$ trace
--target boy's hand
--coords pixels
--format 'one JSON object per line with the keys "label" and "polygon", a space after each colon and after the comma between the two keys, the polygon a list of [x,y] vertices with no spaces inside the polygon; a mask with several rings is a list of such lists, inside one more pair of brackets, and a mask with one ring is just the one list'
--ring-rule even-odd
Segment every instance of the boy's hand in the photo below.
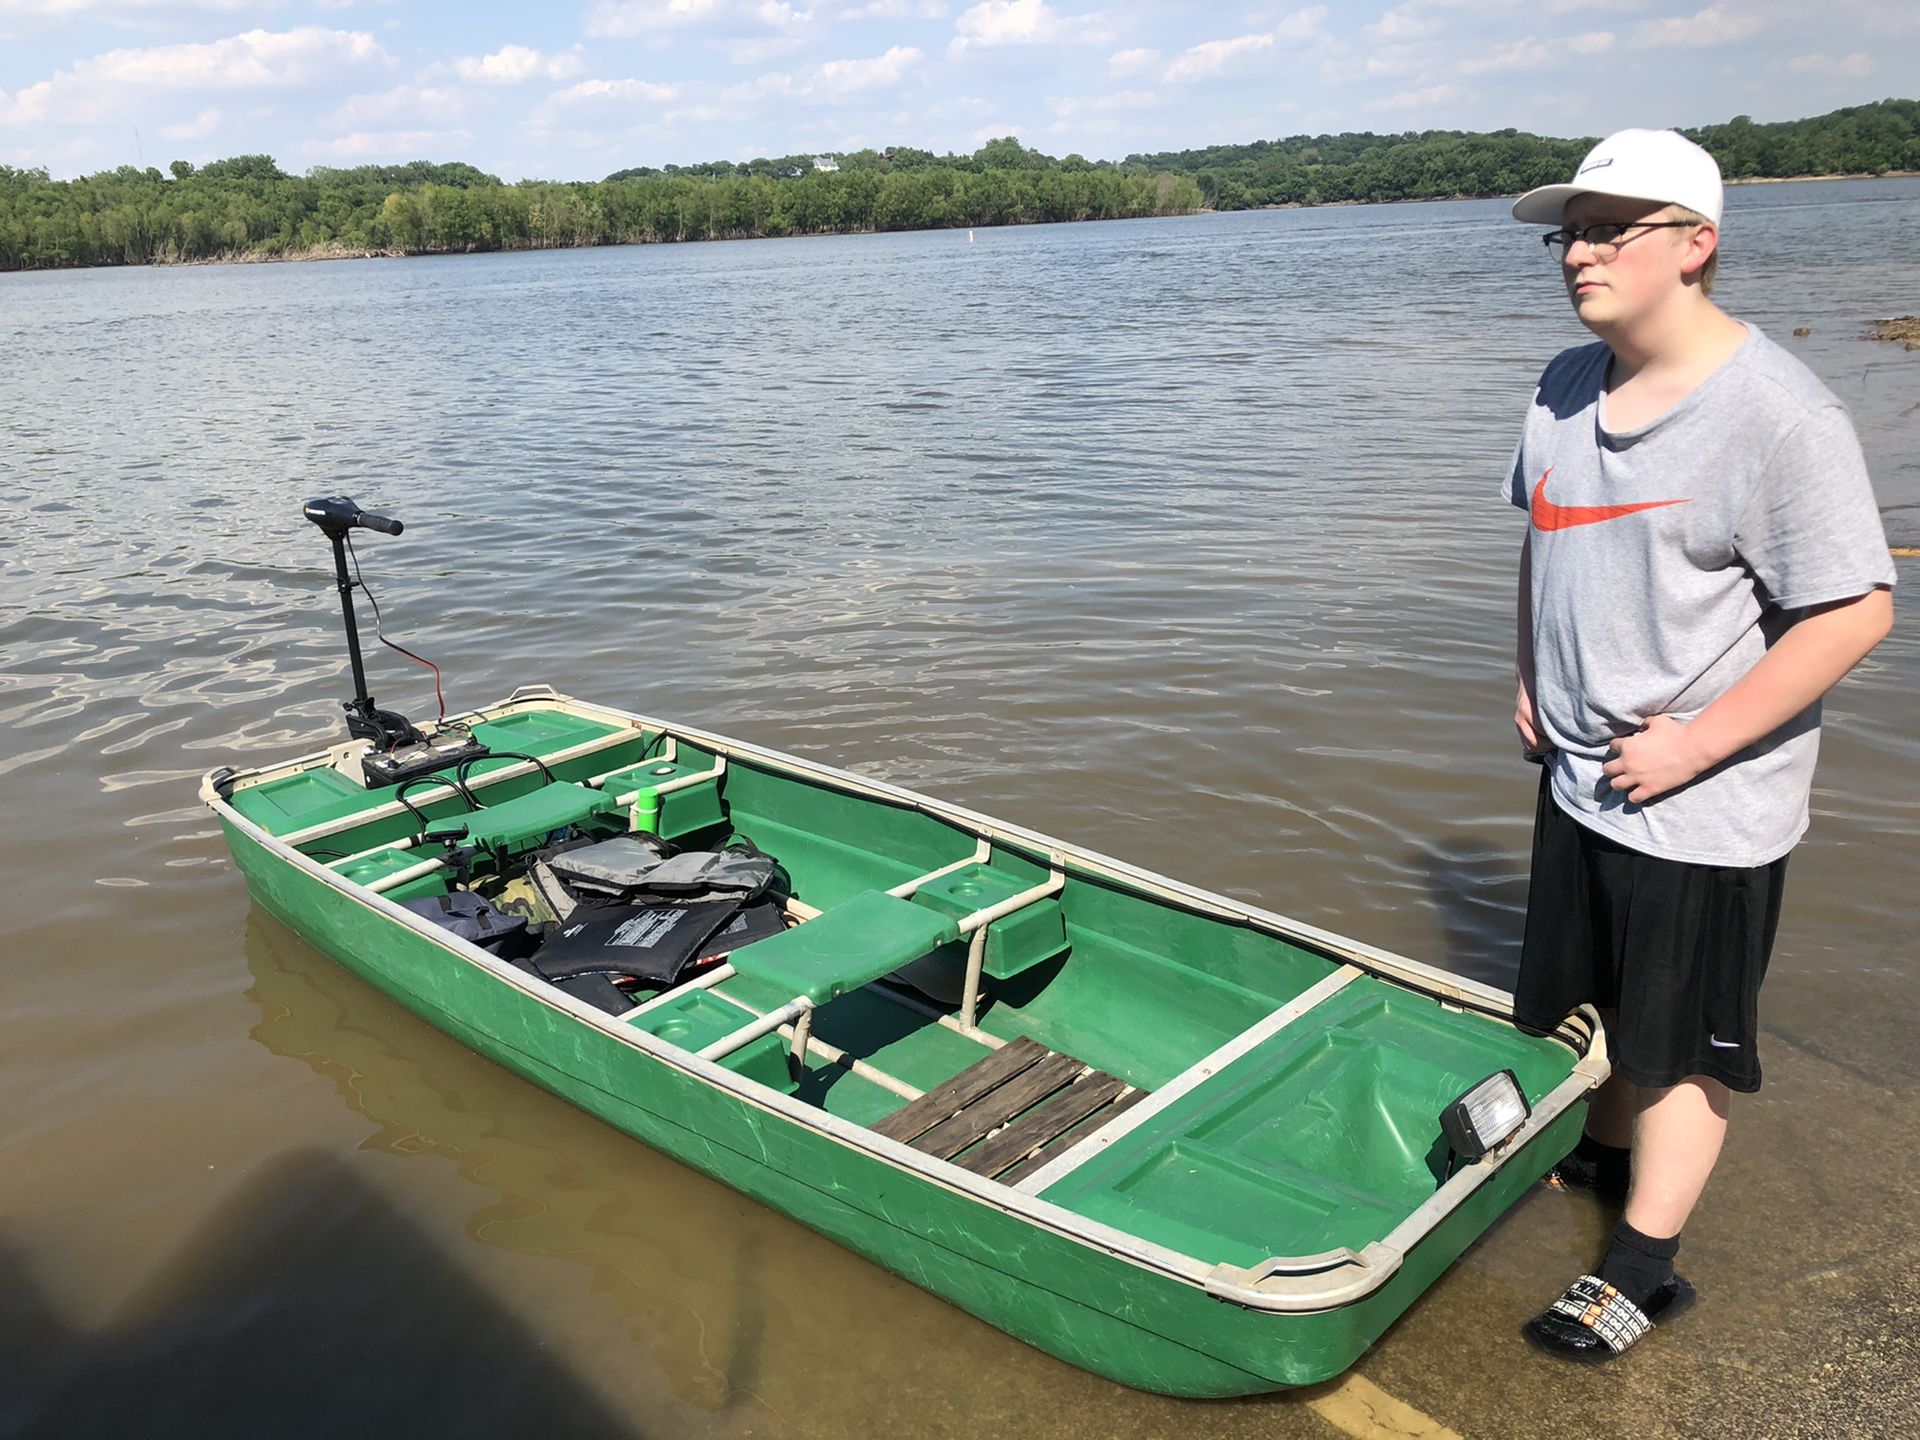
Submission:
{"label": "boy's hand", "polygon": [[1628,802],[1640,804],[1690,782],[1713,764],[1712,759],[1701,751],[1688,725],[1669,716],[1655,716],[1636,734],[1612,740],[1609,746],[1612,756],[1603,766],[1603,774],[1610,776],[1613,790],[1626,792]]}
{"label": "boy's hand", "polygon": [[1529,756],[1540,756],[1551,752],[1555,748],[1540,729],[1529,687],[1523,679],[1519,682],[1514,721],[1526,752]]}

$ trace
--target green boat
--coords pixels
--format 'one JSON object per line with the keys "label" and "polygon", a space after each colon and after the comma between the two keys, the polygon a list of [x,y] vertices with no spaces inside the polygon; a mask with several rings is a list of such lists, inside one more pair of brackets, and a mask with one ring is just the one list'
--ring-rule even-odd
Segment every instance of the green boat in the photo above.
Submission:
{"label": "green boat", "polygon": [[[498,703],[415,728],[373,707],[363,679],[344,562],[338,568],[358,687],[347,742],[287,761],[210,771],[201,785],[256,903],[345,967],[488,1058],[1063,1361],[1127,1385],[1178,1396],[1231,1397],[1323,1381],[1345,1369],[1578,1138],[1588,1094],[1608,1073],[1598,1018],[1584,1011],[1544,1038],[1518,1031],[1503,992],[923,795],[699,729],[527,686]],[[453,898],[505,915],[575,856],[641,843],[654,855],[771,857],[778,865],[760,903],[778,906],[771,932],[726,950],[722,930],[675,979],[609,994],[543,974],[541,950],[601,910],[591,904],[529,928],[522,955],[448,928]]]}

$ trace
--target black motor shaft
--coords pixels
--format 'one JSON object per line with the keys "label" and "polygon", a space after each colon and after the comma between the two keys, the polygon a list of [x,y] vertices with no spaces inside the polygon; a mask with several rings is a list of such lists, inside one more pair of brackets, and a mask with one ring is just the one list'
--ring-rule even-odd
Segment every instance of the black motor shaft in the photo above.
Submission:
{"label": "black motor shaft", "polygon": [[330,538],[355,687],[354,698],[344,704],[349,735],[373,742],[376,751],[391,751],[405,744],[425,744],[425,736],[402,715],[378,709],[368,691],[352,595],[354,583],[349,573],[345,537],[355,526],[397,536],[405,528],[400,520],[363,510],[348,496],[312,498],[303,507],[303,514]]}

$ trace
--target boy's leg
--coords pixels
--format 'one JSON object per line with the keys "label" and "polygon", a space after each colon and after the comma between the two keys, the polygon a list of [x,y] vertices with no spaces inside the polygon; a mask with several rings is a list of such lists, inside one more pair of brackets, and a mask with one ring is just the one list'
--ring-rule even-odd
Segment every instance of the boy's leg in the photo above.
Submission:
{"label": "boy's leg", "polygon": [[1711,1077],[1692,1076],[1671,1087],[1638,1089],[1639,1103],[1632,1130],[1633,1168],[1625,1219],[1633,1229],[1648,1237],[1666,1240],[1679,1235],[1702,1192],[1720,1153],[1728,1122],[1731,1095],[1727,1086]]}
{"label": "boy's leg", "polygon": [[1670,1087],[1637,1087],[1638,1110],[1633,1122],[1632,1177],[1625,1215],[1595,1276],[1578,1279],[1555,1305],[1529,1323],[1527,1334],[1536,1345],[1573,1358],[1596,1359],[1630,1346],[1652,1321],[1679,1310],[1693,1297],[1692,1288],[1673,1271],[1680,1233],[1705,1186],[1721,1150],[1729,1109],[1729,1088],[1711,1077],[1691,1076]]}
{"label": "boy's leg", "polygon": [[[1583,1133],[1603,1146],[1624,1150],[1633,1147],[1636,1121],[1641,1107],[1641,1089],[1617,1070],[1592,1096]],[[1603,1012],[1603,1021],[1610,1029],[1617,1021],[1614,1012]]]}
{"label": "boy's leg", "polygon": [[[1574,1151],[1557,1164],[1547,1179],[1558,1186],[1596,1191],[1604,1198],[1624,1203],[1629,1183],[1634,1125],[1639,1108],[1640,1088],[1617,1069],[1591,1098],[1582,1135]],[[1617,1011],[1605,1007],[1599,1011],[1609,1036],[1614,1036],[1618,1020]]]}

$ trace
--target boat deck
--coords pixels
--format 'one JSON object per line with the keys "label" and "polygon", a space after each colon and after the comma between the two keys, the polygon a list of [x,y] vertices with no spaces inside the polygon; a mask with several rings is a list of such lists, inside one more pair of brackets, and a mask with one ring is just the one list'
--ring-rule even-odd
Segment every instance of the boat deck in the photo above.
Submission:
{"label": "boat deck", "polygon": [[1023,1036],[1005,1045],[871,1127],[874,1131],[978,1174],[1013,1184],[1040,1167],[1078,1136],[1101,1127],[1147,1093]]}

